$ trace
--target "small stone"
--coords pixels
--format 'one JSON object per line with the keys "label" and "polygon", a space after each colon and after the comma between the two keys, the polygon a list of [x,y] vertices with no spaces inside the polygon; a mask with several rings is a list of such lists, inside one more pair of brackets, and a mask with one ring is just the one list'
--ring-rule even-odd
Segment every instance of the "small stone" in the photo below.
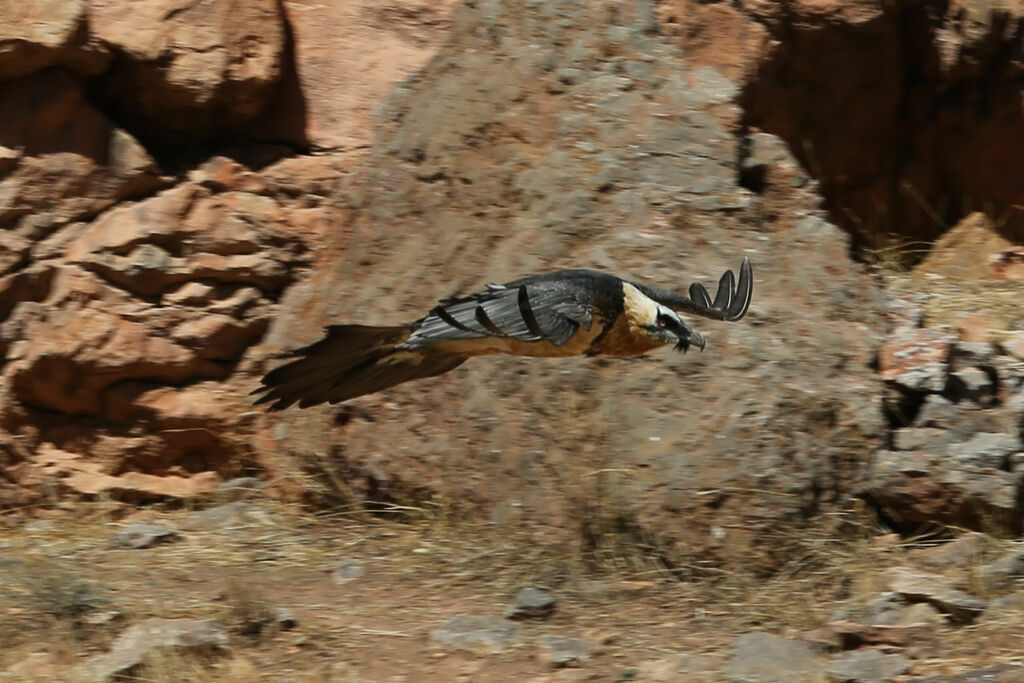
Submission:
{"label": "small stone", "polygon": [[[891,625],[897,623],[901,614],[907,606],[907,602],[900,593],[890,592],[884,592],[868,603],[863,613],[863,617],[858,620],[867,625]],[[829,619],[834,622],[837,619]]]}
{"label": "small stone", "polygon": [[435,182],[444,178],[445,176],[445,172],[443,168],[432,164],[424,164],[416,170],[416,178],[425,182]]}
{"label": "small stone", "polygon": [[655,683],[677,683],[688,680],[709,681],[715,679],[720,672],[720,664],[715,657],[704,654],[678,653],[661,659],[644,662],[637,667],[633,676],[628,679],[624,676],[620,676],[619,681],[631,680],[644,681]]}
{"label": "small stone", "polygon": [[953,540],[934,547],[916,550],[911,553],[914,558],[922,563],[938,568],[954,567],[961,568],[969,566],[989,547],[994,543],[994,539],[986,534],[979,532],[972,532],[963,535]]}
{"label": "small stone", "polygon": [[871,543],[872,547],[891,547],[899,545],[902,541],[902,537],[897,533],[890,533],[877,536],[871,538]]}
{"label": "small stone", "polygon": [[584,662],[588,661],[596,649],[594,643],[585,639],[555,635],[543,635],[538,638],[538,658],[541,662],[553,667],[577,666]]}
{"label": "small stone", "polygon": [[768,633],[756,632],[741,636],[737,641],[728,666],[728,678],[734,681],[756,681],[760,683],[792,683],[798,681],[819,680],[824,663],[821,655],[805,642],[792,640]]}
{"label": "small stone", "polygon": [[913,391],[937,393],[943,391],[948,380],[948,366],[942,362],[929,362],[914,366],[892,376],[891,381],[895,384]]}
{"label": "small stone", "polygon": [[944,624],[946,621],[941,612],[931,605],[927,603],[915,603],[904,608],[899,615],[895,625],[925,624],[932,625]]}
{"label": "small stone", "polygon": [[923,309],[919,302],[908,299],[898,297],[894,297],[888,301],[888,315],[895,327],[903,327],[911,329],[919,328],[923,325],[924,319],[924,314]]}
{"label": "small stone", "polygon": [[992,601],[989,608],[981,618],[981,621],[990,622],[996,621],[1006,623],[1008,618],[1017,618],[1022,613],[1024,613],[1024,591],[1017,591],[997,598]]}
{"label": "small stone", "polygon": [[191,306],[199,306],[207,304],[213,299],[216,290],[213,286],[208,284],[193,281],[186,283],[177,289],[173,291],[163,295],[163,301],[168,304]]}
{"label": "small stone", "polygon": [[975,435],[967,441],[948,446],[948,455],[960,463],[995,469],[1004,469],[1010,455],[1024,450],[1020,437],[1014,434],[1005,433],[983,432]]}
{"label": "small stone", "polygon": [[978,367],[968,367],[950,374],[946,393],[956,404],[966,400],[983,407],[988,407],[996,403],[995,385],[988,373]]}
{"label": "small stone", "polygon": [[531,618],[540,619],[546,618],[552,614],[557,603],[555,599],[547,592],[534,587],[524,587],[518,592],[506,613],[506,618],[519,620]]}
{"label": "small stone", "polygon": [[57,527],[52,520],[41,519],[26,523],[22,528],[23,531],[30,534],[51,532]]}
{"label": "small stone", "polygon": [[1000,582],[1004,582],[1008,580],[1024,577],[1024,547],[1007,553],[988,566],[984,570],[984,575],[991,580]]}
{"label": "small stone", "polygon": [[107,681],[129,673],[142,665],[149,655],[160,650],[187,650],[201,652],[222,651],[228,645],[228,634],[213,620],[151,618],[132,626],[119,636],[108,653],[94,656],[73,670],[73,680],[94,681]]}
{"label": "small stone", "polygon": [[828,674],[831,680],[844,683],[883,683],[891,680],[896,676],[906,673],[910,670],[910,661],[901,654],[886,654],[881,648],[867,648],[836,656],[828,670]]}
{"label": "small stone", "polygon": [[927,602],[957,621],[967,623],[972,621],[987,608],[987,604],[947,585],[941,577],[912,571],[903,567],[895,567],[888,574],[888,586],[893,591],[899,593],[912,602]]}
{"label": "small stone", "polygon": [[957,340],[954,336],[936,328],[920,328],[916,329],[902,328],[894,332],[883,344],[878,354],[879,369],[883,379],[915,391],[938,393],[945,388],[948,370],[948,361],[953,343]]}
{"label": "small stone", "polygon": [[181,538],[177,532],[162,526],[145,523],[134,523],[125,527],[114,534],[108,539],[108,548],[125,548],[140,549],[147,548],[160,543],[172,542]]}
{"label": "small stone", "polygon": [[932,427],[908,427],[894,430],[893,435],[893,445],[895,450],[902,451],[933,451],[940,447],[946,447],[955,436],[946,430]]}
{"label": "small stone", "polygon": [[825,627],[806,634],[805,639],[832,649],[857,647],[875,645],[891,645],[922,653],[934,652],[937,647],[937,642],[934,624],[928,623],[895,624],[889,625],[871,625],[848,621],[828,622]]}
{"label": "small stone", "polygon": [[993,666],[964,672],[956,674],[940,675],[912,679],[912,683],[1021,683],[1023,670],[1019,664],[998,664]]}
{"label": "small stone", "polygon": [[81,618],[83,623],[96,626],[107,624],[122,618],[124,614],[120,611],[115,609],[113,610],[102,610],[89,612]]}
{"label": "small stone", "polygon": [[287,608],[279,607],[274,609],[275,621],[280,629],[285,631],[290,630],[296,627],[298,623],[297,619],[293,611]]}
{"label": "small stone", "polygon": [[195,512],[186,516],[180,524],[181,529],[194,530],[208,530],[227,527],[247,526],[259,521],[262,514],[256,506],[244,501],[237,501]]}
{"label": "small stone", "polygon": [[587,86],[596,92],[605,93],[628,90],[634,86],[634,81],[627,77],[607,74],[594,77],[587,81]]}
{"label": "small stone", "polygon": [[458,614],[432,633],[432,639],[441,644],[483,653],[499,653],[509,648],[519,633],[519,626],[513,622],[496,616],[478,616],[466,614]]}
{"label": "small stone", "polygon": [[361,565],[347,558],[343,558],[338,567],[333,570],[332,577],[335,583],[344,584],[359,578],[365,575],[365,568]]}
{"label": "small stone", "polygon": [[954,424],[958,418],[958,412],[956,406],[946,398],[936,395],[928,395],[925,400],[914,421],[915,427],[924,427],[945,429]]}

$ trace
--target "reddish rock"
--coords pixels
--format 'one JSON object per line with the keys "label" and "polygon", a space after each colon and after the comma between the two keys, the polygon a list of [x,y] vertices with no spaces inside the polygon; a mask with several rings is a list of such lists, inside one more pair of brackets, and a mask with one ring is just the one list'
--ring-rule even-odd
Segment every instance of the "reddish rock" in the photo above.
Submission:
{"label": "reddish rock", "polygon": [[3,137],[0,141],[5,147],[18,150],[17,164],[7,174],[0,174],[0,227],[15,228],[16,234],[31,240],[39,239],[70,221],[91,217],[122,199],[146,193],[168,184],[159,174],[152,159],[131,135],[117,128],[87,101],[78,80],[66,69],[51,69],[41,73],[0,83],[0,110],[5,113]]}
{"label": "reddish rock", "polygon": [[996,524],[1012,532],[1022,524],[1017,511],[1018,476],[999,469],[968,465],[948,456],[906,451],[879,451],[863,484],[862,494],[870,498],[888,518],[898,525],[900,530],[909,533],[932,524],[939,523],[961,528],[975,528]]}
{"label": "reddish rock", "polygon": [[914,602],[925,602],[935,607],[955,621],[964,622],[971,622],[987,608],[986,604],[950,586],[943,577],[914,571],[904,567],[895,567],[890,570],[887,577],[888,588]]}
{"label": "reddish rock", "polygon": [[56,65],[66,66],[82,74],[90,75],[98,73],[110,62],[110,50],[86,31],[88,0],[40,0],[28,3],[3,3],[0,7],[0,81],[10,80]]}
{"label": "reddish rock", "polygon": [[441,43],[450,24],[448,16],[457,2],[453,0],[360,0],[327,4],[308,0],[284,0],[284,8],[295,36],[295,55],[298,77],[306,103],[307,137],[314,148],[352,150],[367,146],[373,137],[374,118],[382,100],[390,88],[425,65]]}
{"label": "reddish rock", "polygon": [[84,458],[79,454],[44,445],[32,459],[29,466],[41,476],[56,481],[74,493],[92,496],[101,494],[116,498],[133,501],[148,500],[161,497],[194,498],[214,490],[221,480],[215,473],[207,471],[192,475],[178,474],[156,475],[137,472],[127,472],[117,475],[110,474],[101,463]]}
{"label": "reddish rock", "polygon": [[805,634],[805,639],[835,649],[852,649],[864,646],[887,645],[908,649],[921,656],[933,656],[937,650],[938,642],[935,624],[927,623],[884,625],[868,625],[850,621],[834,621],[819,629]]}
{"label": "reddish rock", "polygon": [[121,58],[97,84],[107,101],[115,101],[122,114],[133,118],[149,137],[167,143],[203,137],[256,118],[271,99],[273,85],[281,77],[285,37],[279,3],[269,0],[223,1],[192,3],[179,0],[151,0],[128,4],[112,0],[90,0],[89,28],[97,38],[117,50]]}
{"label": "reddish rock", "polygon": [[[238,472],[236,458],[249,447],[238,417],[249,409],[247,390],[201,380],[225,380],[245,352],[262,337],[272,311],[272,301],[309,259],[305,241],[312,233],[289,225],[290,194],[272,195],[257,175],[237,163],[215,158],[192,174],[193,179],[148,199],[113,209],[87,225],[78,224],[59,230],[42,245],[47,260],[0,280],[0,286],[22,302],[0,311],[7,318],[0,330],[0,348],[4,353],[0,421],[32,449],[53,442],[96,466],[76,469],[68,478],[70,490],[91,495],[104,490],[135,497],[191,496]],[[77,422],[79,418],[140,427],[145,435],[128,442]],[[302,206],[301,211],[331,216],[332,208]],[[71,438],[68,429],[81,431]]]}
{"label": "reddish rock", "polygon": [[977,212],[969,215],[963,219],[936,241],[922,262],[915,267],[915,272],[934,274],[960,280],[974,280],[989,277],[993,260],[1013,245],[997,232],[991,219],[984,213]]}
{"label": "reddish rock", "polygon": [[[663,32],[683,44],[688,59],[699,65],[712,66],[720,70],[726,77],[739,81],[748,75],[768,48],[767,41],[767,30],[761,25],[751,21],[741,8],[722,3],[705,3],[698,0],[670,0],[657,4],[658,16]],[[746,3],[756,7],[757,3]]]}
{"label": "reddish rock", "polygon": [[893,382],[914,390],[921,391],[940,392],[945,386],[948,373],[948,361],[956,337],[944,330],[936,328],[899,328],[885,340],[878,352],[878,365],[882,379]]}

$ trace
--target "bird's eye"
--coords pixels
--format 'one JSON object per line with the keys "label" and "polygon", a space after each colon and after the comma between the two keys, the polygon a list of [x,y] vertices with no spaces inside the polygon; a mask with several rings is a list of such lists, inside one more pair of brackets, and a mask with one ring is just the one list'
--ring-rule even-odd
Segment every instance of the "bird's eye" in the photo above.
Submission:
{"label": "bird's eye", "polygon": [[666,326],[666,317],[664,316],[659,315],[657,318],[656,323],[658,327],[662,327],[662,328]]}

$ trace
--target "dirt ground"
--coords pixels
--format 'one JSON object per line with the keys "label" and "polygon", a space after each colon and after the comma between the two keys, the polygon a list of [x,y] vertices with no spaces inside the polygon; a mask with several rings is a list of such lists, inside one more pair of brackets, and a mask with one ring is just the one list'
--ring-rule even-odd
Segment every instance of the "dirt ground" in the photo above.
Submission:
{"label": "dirt ground", "polygon": [[[43,662],[35,680],[75,680],[69,669],[93,655],[106,652],[115,637],[130,625],[150,617],[215,619],[231,633],[227,650],[206,659],[172,653],[152,661],[131,680],[322,681],[724,680],[733,641],[743,633],[762,630],[793,636],[820,626],[835,609],[878,592],[880,570],[906,562],[905,546],[875,547],[869,539],[802,538],[789,568],[772,578],[732,575],[681,576],[640,553],[584,557],[577,548],[549,546],[525,529],[516,531],[427,519],[398,520],[341,514],[317,516],[262,500],[250,522],[203,531],[183,531],[179,540],[143,549],[113,549],[108,540],[127,520],[114,521],[109,504],[88,504],[52,513],[49,519],[7,529],[1,542],[0,672],[33,657]],[[514,645],[496,655],[461,651],[434,642],[430,634],[457,613],[501,616],[517,590],[528,584],[548,589],[559,602],[548,620],[524,622]],[[911,676],[961,671],[1018,659],[1023,635],[1012,625],[1018,614],[972,627],[940,627],[941,656],[915,660]],[[583,637],[598,643],[598,653],[578,667],[557,669],[538,655],[537,638],[546,634]],[[258,634],[244,634],[259,614],[281,607],[293,611],[298,621],[294,629],[267,628]],[[681,653],[689,656],[692,673],[657,679],[657,661]],[[189,512],[145,510],[134,516],[175,529]],[[84,614],[115,609],[121,616],[106,624],[88,625]],[[362,576],[338,581],[332,572],[341,565],[362,567]],[[34,680],[26,674],[4,680]]]}

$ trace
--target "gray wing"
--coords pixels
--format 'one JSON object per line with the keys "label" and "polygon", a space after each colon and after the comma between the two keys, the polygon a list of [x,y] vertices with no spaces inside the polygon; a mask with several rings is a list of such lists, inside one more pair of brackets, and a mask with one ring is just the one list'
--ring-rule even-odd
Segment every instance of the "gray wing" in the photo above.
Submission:
{"label": "gray wing", "polygon": [[507,285],[488,284],[485,292],[462,298],[445,300],[417,323],[418,327],[404,344],[408,348],[419,348],[438,342],[493,337],[508,338],[526,342],[547,342],[558,347],[565,344],[581,325],[589,330],[593,321],[593,309],[584,301],[578,288],[566,282],[542,282]]}

